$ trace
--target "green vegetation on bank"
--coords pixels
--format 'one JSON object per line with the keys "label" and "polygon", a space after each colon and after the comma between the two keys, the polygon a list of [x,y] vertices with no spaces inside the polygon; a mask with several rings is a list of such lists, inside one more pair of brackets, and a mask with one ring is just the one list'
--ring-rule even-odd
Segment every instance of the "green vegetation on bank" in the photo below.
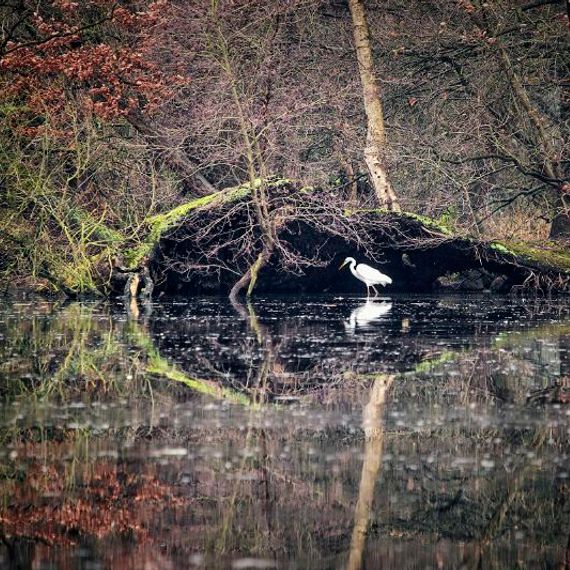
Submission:
{"label": "green vegetation on bank", "polygon": [[[234,202],[247,197],[251,194],[252,188],[249,182],[238,186],[225,189],[212,194],[197,198],[182,204],[166,212],[148,217],[145,222],[148,231],[142,242],[125,253],[125,258],[129,268],[136,268],[146,256],[150,255],[162,237],[170,230],[174,229],[192,212],[196,210]],[[265,182],[269,190],[281,187],[292,182],[286,179],[271,177]],[[260,187],[264,182],[260,179],[255,179],[255,188]]]}
{"label": "green vegetation on bank", "polygon": [[546,266],[558,271],[570,272],[570,248],[554,242],[545,242],[539,245],[531,243],[526,243],[518,241],[511,241],[507,242],[493,242],[490,247],[496,251],[503,254],[507,254],[520,259],[523,263],[525,259],[531,262]]}
{"label": "green vegetation on bank", "polygon": [[[27,205],[43,204],[41,221],[34,233],[34,227],[25,227],[18,231],[16,223],[11,223],[10,210],[6,209],[2,232],[10,237],[2,243],[8,258],[13,261],[0,269],[6,274],[13,270],[13,263],[18,263],[18,252],[33,250],[30,282],[32,287],[45,278],[50,284],[50,288],[72,296],[84,294],[105,294],[109,292],[111,275],[115,258],[124,260],[124,271],[137,272],[164,237],[184,224],[189,216],[200,210],[205,211],[248,198],[252,193],[251,184],[246,183],[187,201],[163,212],[141,217],[136,226],[127,231],[119,230],[119,221],[106,211],[97,217],[82,206],[74,204],[69,196],[58,197],[55,192],[39,195],[31,191]],[[482,242],[472,237],[457,234],[448,216],[442,216],[437,219],[411,212],[394,213],[381,209],[364,210],[344,211],[347,217],[360,213],[384,216],[397,228],[402,221],[409,221],[418,225],[418,230],[423,230],[429,240],[435,234],[448,242],[467,239],[479,248],[487,248],[501,257],[504,262],[541,268],[566,273],[570,271],[570,251],[558,244],[547,242],[539,246],[518,241],[504,241]],[[256,179],[257,187],[264,186],[269,192],[287,186],[296,187],[295,182],[284,178],[270,177],[265,180]],[[46,236],[46,232],[52,230],[51,216],[55,219],[57,229],[65,239],[59,247],[55,239]],[[34,247],[32,236],[44,242],[44,247]],[[302,197],[303,190],[296,193]],[[21,206],[27,203],[20,201]]]}

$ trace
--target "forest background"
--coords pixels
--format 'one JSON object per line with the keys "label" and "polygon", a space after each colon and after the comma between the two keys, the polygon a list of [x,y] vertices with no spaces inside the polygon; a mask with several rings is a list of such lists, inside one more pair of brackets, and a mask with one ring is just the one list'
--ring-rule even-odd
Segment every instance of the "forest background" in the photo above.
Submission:
{"label": "forest background", "polygon": [[[566,3],[554,0],[441,0],[411,2],[402,0],[194,0],[120,1],[102,0],[11,0],[0,3],[0,280],[8,286],[72,294],[108,292],[116,268],[146,264],[159,237],[195,207],[230,189],[245,188],[250,196],[238,253],[250,269],[240,279],[245,287],[255,267],[278,255],[287,266],[303,265],[280,236],[280,228],[293,218],[323,224],[320,213],[337,203],[337,233],[350,232],[349,212],[384,210],[414,212],[478,240],[508,240],[528,243],[563,242],[570,236],[568,165],[568,15]],[[198,260],[170,260],[182,276],[196,269],[220,271],[211,236],[218,229],[218,241],[235,239],[223,233],[227,207],[200,226],[199,214],[190,220],[210,241]],[[375,135],[381,177],[385,175],[389,194],[379,193],[369,152]],[[380,102],[380,131],[374,131],[373,101]],[[304,198],[284,203],[280,185]],[[370,85],[366,83],[366,54],[374,59]]]}

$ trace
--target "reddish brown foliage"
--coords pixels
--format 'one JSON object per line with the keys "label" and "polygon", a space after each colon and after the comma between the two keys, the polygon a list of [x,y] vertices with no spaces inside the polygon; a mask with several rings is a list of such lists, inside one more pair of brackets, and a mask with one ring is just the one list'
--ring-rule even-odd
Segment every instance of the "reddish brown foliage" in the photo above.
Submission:
{"label": "reddish brown foliage", "polygon": [[[0,510],[0,525],[5,535],[26,536],[52,544],[74,544],[79,537],[96,537],[100,539],[112,535],[124,535],[135,536],[138,542],[146,542],[154,519],[159,512],[186,504],[186,499],[172,495],[172,488],[158,480],[155,465],[149,464],[142,472],[133,473],[111,461],[99,460],[83,471],[75,482],[65,479],[65,462],[57,461],[47,465],[33,458],[26,468],[26,478],[24,483],[16,486],[5,507]],[[67,444],[50,444],[53,454],[69,452]],[[24,451],[24,455],[40,455],[36,444],[32,444]]]}
{"label": "reddish brown foliage", "polygon": [[38,3],[23,2],[24,9],[12,15],[13,20],[23,22],[15,27],[10,37],[5,38],[0,55],[0,70],[3,74],[1,99],[9,99],[26,108],[28,121],[27,131],[33,134],[49,115],[51,126],[62,129],[62,115],[70,100],[84,113],[93,114],[105,120],[109,120],[126,115],[136,109],[152,111],[171,94],[173,87],[184,82],[183,76],[160,69],[153,59],[154,44],[153,40],[154,32],[167,16],[168,0],[156,0],[139,10],[106,0],[89,0],[80,4],[69,0],[51,0]]}

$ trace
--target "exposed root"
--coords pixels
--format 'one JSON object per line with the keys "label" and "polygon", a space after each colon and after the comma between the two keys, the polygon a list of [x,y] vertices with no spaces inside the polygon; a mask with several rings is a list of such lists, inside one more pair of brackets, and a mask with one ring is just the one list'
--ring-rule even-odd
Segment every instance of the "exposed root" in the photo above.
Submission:
{"label": "exposed root", "polygon": [[140,281],[140,277],[138,273],[131,273],[127,279],[124,288],[124,295],[126,299],[136,298],[139,284]]}
{"label": "exposed root", "polygon": [[264,264],[264,257],[262,252],[258,257],[254,264],[250,267],[250,280],[246,296],[250,297],[252,293],[258,278],[258,274],[260,270]]}
{"label": "exposed root", "polygon": [[528,294],[534,297],[542,296],[546,296],[550,297],[553,293],[565,293],[570,292],[570,276],[560,273],[554,274],[542,273],[532,270],[530,270],[524,282],[520,285],[513,286],[511,290],[511,295],[521,295]]}
{"label": "exposed root", "polygon": [[154,288],[154,282],[152,279],[149,268],[147,266],[143,266],[140,270],[126,273],[126,279],[123,291],[123,295],[126,303],[136,300],[139,295],[147,302],[151,299]]}
{"label": "exposed root", "polygon": [[246,294],[247,298],[251,296],[258,278],[259,272],[271,257],[272,248],[265,250],[259,254],[256,260],[247,270],[239,280],[235,283],[230,292],[229,298],[232,302],[236,302],[239,294],[241,290],[248,286]]}

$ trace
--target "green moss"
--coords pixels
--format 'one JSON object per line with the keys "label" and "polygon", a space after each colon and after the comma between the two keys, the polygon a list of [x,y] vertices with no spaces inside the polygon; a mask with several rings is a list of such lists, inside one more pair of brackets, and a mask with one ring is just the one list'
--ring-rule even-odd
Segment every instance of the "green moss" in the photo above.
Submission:
{"label": "green moss", "polygon": [[292,182],[288,179],[272,177],[265,180],[257,178],[253,184],[248,183],[225,189],[209,195],[195,199],[180,205],[167,212],[149,217],[144,221],[149,228],[146,239],[125,254],[125,259],[129,268],[136,268],[145,257],[151,254],[158,242],[165,233],[177,225],[191,212],[198,209],[234,202],[250,195],[252,188],[259,188],[265,183],[268,189],[286,186]]}
{"label": "green moss", "polygon": [[254,407],[247,396],[233,390],[219,386],[212,382],[194,378],[187,375],[170,365],[162,358],[151,354],[146,371],[151,374],[157,375],[173,381],[181,383],[196,392],[235,403],[250,407]]}
{"label": "green moss", "polygon": [[263,263],[263,255],[264,254],[260,253],[257,259],[251,267],[250,271],[251,275],[250,281],[246,296],[249,297],[252,295],[255,285],[257,281],[259,271]]}
{"label": "green moss", "polygon": [[437,220],[430,217],[410,212],[394,212],[385,208],[376,208],[372,209],[358,209],[354,210],[346,209],[344,214],[347,216],[358,213],[374,213],[384,215],[398,216],[402,218],[411,219],[417,221],[427,228],[438,232],[445,235],[453,235],[454,231],[452,227],[446,224],[443,217]]}
{"label": "green moss", "polygon": [[562,337],[570,336],[570,321],[565,321],[561,323],[549,323],[530,329],[524,329],[513,331],[509,331],[503,332],[497,335],[493,342],[493,348],[510,348],[520,346],[526,341],[537,339],[541,340],[548,338],[556,340]]}
{"label": "green moss", "polygon": [[192,201],[181,205],[165,213],[149,217],[145,222],[149,230],[144,240],[125,254],[126,263],[128,268],[134,268],[138,266],[145,257],[151,254],[154,248],[164,233],[176,225],[179,220],[183,218],[192,210],[208,205],[218,198],[220,193],[216,193]]}
{"label": "green moss", "polygon": [[57,263],[53,264],[51,269],[53,274],[57,277],[59,285],[66,293],[75,295],[82,294],[101,295],[97,284],[95,280],[94,270],[94,266],[90,258],[85,257],[76,259],[71,262],[67,262],[64,260],[59,260],[59,269]]}
{"label": "green moss", "polygon": [[493,242],[491,248],[502,253],[507,253],[520,258],[529,260],[542,266],[546,266],[559,271],[570,273],[570,249],[551,242],[545,242],[539,246],[522,242]]}
{"label": "green moss", "polygon": [[[491,249],[502,255],[508,255],[525,260],[563,272],[570,273],[570,248],[561,246],[555,243],[547,242],[539,246],[522,242],[505,242],[495,241],[488,244]],[[358,212],[372,212],[384,215],[389,215],[416,220],[425,227],[447,236],[453,236],[454,228],[446,223],[449,216],[445,214],[438,220],[422,215],[410,212],[394,213],[382,208],[370,210],[361,210],[355,211],[345,210],[345,215],[349,216]],[[475,243],[480,243],[474,238],[466,238]]]}
{"label": "green moss", "polygon": [[228,195],[223,191],[202,197],[180,205],[167,212],[147,218],[144,223],[150,228],[144,240],[125,254],[125,259],[129,268],[133,268],[138,266],[144,257],[150,255],[163,234],[173,227],[193,210],[209,206],[218,200],[225,203],[229,199]]}
{"label": "green moss", "polygon": [[416,365],[413,371],[414,374],[425,373],[431,372],[435,368],[447,362],[450,362],[456,360],[460,354],[459,352],[451,351],[445,351],[435,358],[427,360],[421,362]]}
{"label": "green moss", "polygon": [[437,220],[437,222],[441,225],[451,229],[455,227],[455,223],[457,219],[457,214],[456,210],[453,206],[449,206],[449,207],[445,209]]}
{"label": "green moss", "polygon": [[515,253],[502,244],[497,242],[493,242],[492,244],[491,242],[490,248],[502,254],[515,255],[517,255]]}
{"label": "green moss", "polygon": [[250,407],[256,407],[247,396],[233,389],[223,387],[215,382],[200,379],[192,377],[179,370],[176,366],[169,363],[165,358],[161,356],[158,350],[154,345],[147,331],[136,322],[132,321],[128,325],[131,338],[135,343],[145,350],[147,357],[147,364],[145,370],[147,373],[162,377],[185,385],[196,392],[235,403]]}
{"label": "green moss", "polygon": [[[433,370],[446,363],[458,360],[464,352],[461,351],[445,351],[433,358],[419,362],[414,368],[406,372],[401,373],[400,376],[405,377],[410,377],[414,378],[419,374],[426,374],[432,372]],[[357,374],[349,373],[348,377],[350,378],[355,377],[362,380],[368,380],[372,381],[385,375],[379,373],[371,373]]]}
{"label": "green moss", "polygon": [[68,214],[69,218],[72,223],[81,227],[86,235],[107,243],[111,245],[116,244],[121,244],[125,242],[125,238],[120,232],[105,225],[102,218],[98,220],[93,217],[90,213],[78,208],[70,208]]}
{"label": "green moss", "polygon": [[453,235],[453,228],[449,226],[445,223],[443,217],[437,220],[430,217],[414,213],[408,212],[402,212],[400,215],[404,217],[418,221],[425,227],[436,231],[445,235]]}

